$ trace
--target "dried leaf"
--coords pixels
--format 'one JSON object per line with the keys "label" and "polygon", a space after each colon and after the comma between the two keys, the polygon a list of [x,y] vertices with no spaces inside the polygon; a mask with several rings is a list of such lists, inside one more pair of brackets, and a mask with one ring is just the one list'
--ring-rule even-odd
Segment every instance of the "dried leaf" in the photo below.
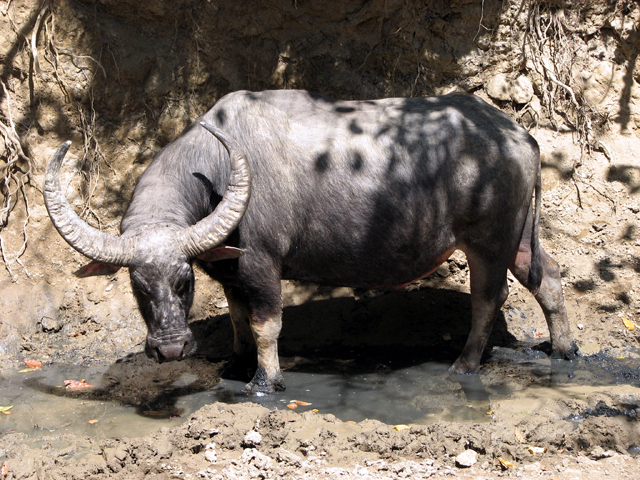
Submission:
{"label": "dried leaf", "polygon": [[287,405],[290,409],[294,410],[298,408],[298,404],[297,404],[294,402],[292,402]]}
{"label": "dried leaf", "polygon": [[20,370],[19,369],[19,373],[31,372],[35,370],[35,368],[31,367],[32,368],[28,368]]}
{"label": "dried leaf", "polygon": [[511,462],[507,460],[500,458],[498,458],[498,460],[502,466],[506,468],[510,468],[514,466],[515,465]]}
{"label": "dried leaf", "polygon": [[624,325],[629,331],[633,331],[636,327],[634,323],[630,320],[624,317],[622,317],[622,321]]}
{"label": "dried leaf", "polygon": [[486,415],[492,415],[494,414],[494,410],[489,410],[491,411],[486,412]]}
{"label": "dried leaf", "polygon": [[410,427],[406,425],[402,424],[398,425],[393,426],[393,430],[399,431],[408,430],[410,429]]}
{"label": "dried leaf", "polygon": [[8,464],[5,460],[5,462],[3,462],[2,468],[0,474],[5,477],[8,475]]}
{"label": "dried leaf", "polygon": [[37,368],[43,368],[43,364],[38,360],[34,359],[26,359],[28,360],[24,360],[24,364],[28,367],[36,369]]}
{"label": "dried leaf", "polygon": [[540,454],[544,453],[546,449],[543,447],[539,447],[529,446],[528,449],[529,453],[534,454]]}
{"label": "dried leaf", "polygon": [[89,420],[88,423],[91,424],[95,424],[99,422],[99,420],[97,419],[91,419],[93,420]]}
{"label": "dried leaf", "polygon": [[521,434],[517,428],[516,428],[514,432],[516,438],[519,443],[525,443],[525,439],[523,435]]}
{"label": "dried leaf", "polygon": [[6,411],[1,412],[5,415],[10,415],[12,412],[8,410]]}
{"label": "dried leaf", "polygon": [[95,388],[95,385],[88,384],[84,379],[80,381],[72,380],[64,380],[64,382],[66,389],[71,390],[82,390],[86,389]]}
{"label": "dried leaf", "polygon": [[313,411],[311,412],[317,412],[315,413],[319,412],[319,409],[315,408],[311,410]]}
{"label": "dried leaf", "polygon": [[294,400],[295,403],[300,406],[307,406],[311,405],[311,403],[298,400]]}
{"label": "dried leaf", "polygon": [[3,412],[9,411],[12,407],[13,409],[13,405],[9,406],[0,406],[0,412],[5,413]]}

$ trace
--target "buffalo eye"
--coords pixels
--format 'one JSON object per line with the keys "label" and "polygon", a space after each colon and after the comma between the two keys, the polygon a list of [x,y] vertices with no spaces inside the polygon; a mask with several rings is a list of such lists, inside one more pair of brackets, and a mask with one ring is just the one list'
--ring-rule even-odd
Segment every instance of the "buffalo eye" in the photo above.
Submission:
{"label": "buffalo eye", "polygon": [[189,280],[186,280],[179,283],[176,289],[176,292],[180,294],[184,292],[189,283]]}
{"label": "buffalo eye", "polygon": [[146,281],[138,274],[131,274],[131,282],[132,286],[136,293],[138,293],[147,298],[151,297],[151,292]]}
{"label": "buffalo eye", "polygon": [[151,294],[147,291],[138,287],[137,289],[136,287],[136,291],[145,297],[150,298],[151,296]]}

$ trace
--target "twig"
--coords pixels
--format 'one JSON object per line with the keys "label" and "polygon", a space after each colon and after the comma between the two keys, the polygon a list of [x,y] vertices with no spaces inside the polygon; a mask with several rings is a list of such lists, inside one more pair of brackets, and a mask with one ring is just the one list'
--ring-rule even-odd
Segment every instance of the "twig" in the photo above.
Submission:
{"label": "twig", "polygon": [[598,146],[602,149],[604,154],[608,160],[610,164],[614,163],[614,158],[610,148],[601,140],[600,139],[597,146]]}
{"label": "twig", "polygon": [[486,30],[490,30],[487,27],[482,24],[484,17],[484,6],[485,2],[486,1],[482,0],[481,5],[481,15],[478,26],[478,30],[473,38],[474,43],[480,32],[482,27]]}
{"label": "twig", "polygon": [[8,13],[9,8],[12,0],[8,0],[5,8],[2,12],[3,15],[7,15]]}
{"label": "twig", "polygon": [[39,64],[37,48],[37,38],[40,31],[42,20],[49,10],[49,2],[48,0],[44,2],[38,15],[32,32],[31,39],[31,53],[35,69],[40,76],[44,78],[44,76]]}

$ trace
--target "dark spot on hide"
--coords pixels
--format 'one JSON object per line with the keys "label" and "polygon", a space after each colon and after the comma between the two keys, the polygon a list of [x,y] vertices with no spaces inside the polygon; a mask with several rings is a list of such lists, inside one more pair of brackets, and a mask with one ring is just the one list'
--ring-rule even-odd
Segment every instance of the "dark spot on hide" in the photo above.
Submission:
{"label": "dark spot on hide", "polygon": [[321,153],[316,159],[315,165],[315,169],[320,173],[323,173],[327,171],[329,167],[330,161],[329,154],[327,153]]}

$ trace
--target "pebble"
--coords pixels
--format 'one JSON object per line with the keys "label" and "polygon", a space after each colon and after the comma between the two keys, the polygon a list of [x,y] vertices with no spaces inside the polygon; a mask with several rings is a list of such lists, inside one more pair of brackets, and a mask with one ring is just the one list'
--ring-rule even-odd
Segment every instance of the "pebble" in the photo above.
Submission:
{"label": "pebble", "polygon": [[261,444],[262,438],[259,432],[258,432],[254,430],[250,430],[245,436],[243,441],[245,446],[252,447],[259,445]]}
{"label": "pebble", "polygon": [[477,461],[477,452],[473,450],[468,449],[456,457],[455,460],[457,466],[463,468],[467,468],[473,466]]}
{"label": "pebble", "polygon": [[206,450],[204,454],[205,459],[211,463],[215,463],[217,460],[217,456],[214,450]]}

